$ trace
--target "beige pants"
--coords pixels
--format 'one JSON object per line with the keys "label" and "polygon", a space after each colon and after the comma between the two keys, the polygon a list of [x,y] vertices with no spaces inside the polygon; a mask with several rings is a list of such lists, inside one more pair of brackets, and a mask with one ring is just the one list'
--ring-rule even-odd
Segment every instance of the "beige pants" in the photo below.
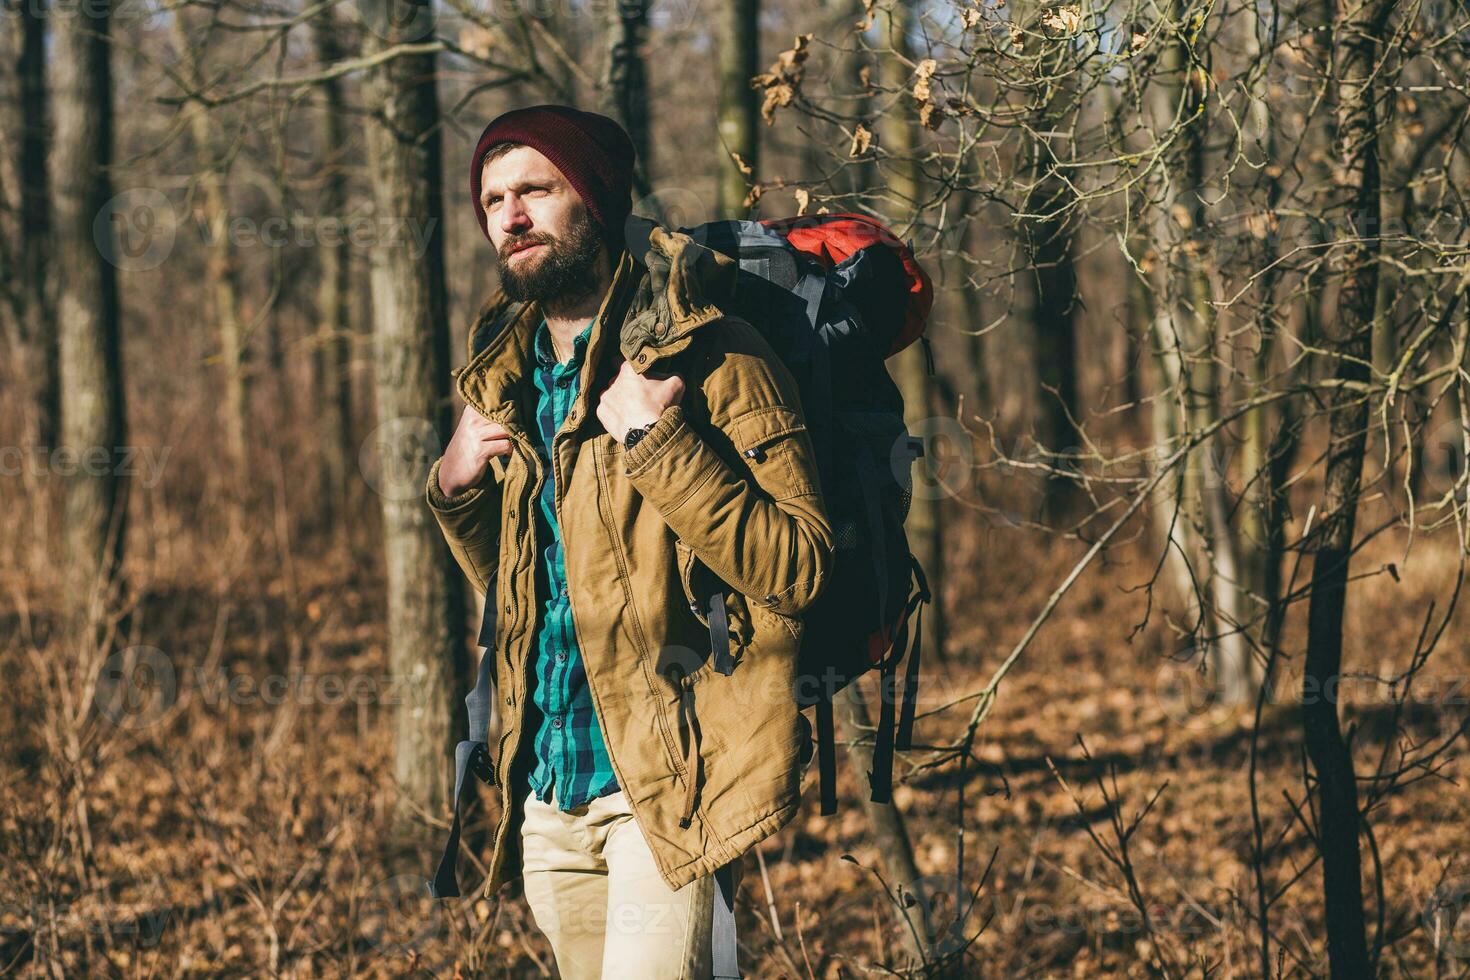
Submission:
{"label": "beige pants", "polygon": [[557,808],[555,797],[544,803],[528,792],[522,829],[524,868],[524,892],[537,926],[549,939],[563,980],[634,978],[641,980],[708,980],[711,974],[711,922],[715,878],[708,874],[674,892],[664,882],[622,791],[592,800],[566,813]]}

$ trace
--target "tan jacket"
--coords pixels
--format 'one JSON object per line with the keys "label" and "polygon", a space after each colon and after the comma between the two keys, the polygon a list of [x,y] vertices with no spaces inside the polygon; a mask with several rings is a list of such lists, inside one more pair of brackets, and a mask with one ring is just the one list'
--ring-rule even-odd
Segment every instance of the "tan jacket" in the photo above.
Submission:
{"label": "tan jacket", "polygon": [[[790,374],[754,326],[721,313],[718,302],[733,284],[734,263],[683,236],[654,228],[646,267],[624,251],[591,332],[577,398],[553,443],[556,499],[576,635],[612,765],[667,884],[676,889],[736,858],[787,823],[798,809],[805,732],[793,695],[803,612],[823,588],[835,547],[798,394]],[[458,563],[482,591],[498,565],[495,681],[505,723],[495,756],[495,777],[503,803],[485,895],[520,875],[520,825],[532,739],[523,737],[535,622],[535,501],[546,474],[526,434],[536,394],[528,374],[533,336],[542,316],[537,304],[525,304],[458,375],[458,390],[467,403],[511,432],[513,450],[482,486],[447,500],[438,488],[438,462],[429,475],[427,496]],[[612,375],[618,349],[640,374],[662,360],[686,380],[683,400],[665,410],[649,434],[627,453],[597,421],[595,397]],[[732,590],[728,605],[734,670],[728,677],[712,669],[707,619],[693,606],[722,581]],[[504,319],[511,304],[499,296],[485,306],[471,340]]]}

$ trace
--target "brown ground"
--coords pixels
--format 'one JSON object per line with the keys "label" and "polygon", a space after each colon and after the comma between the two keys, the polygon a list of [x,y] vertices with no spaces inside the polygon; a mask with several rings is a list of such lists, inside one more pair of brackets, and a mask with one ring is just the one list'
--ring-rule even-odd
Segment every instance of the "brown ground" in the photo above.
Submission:
{"label": "brown ground", "polygon": [[[99,665],[52,630],[58,612],[39,566],[11,539],[16,571],[0,573],[0,673],[12,710],[0,772],[0,970],[29,975],[550,976],[550,955],[522,900],[468,900],[438,910],[421,898],[435,845],[391,840],[387,670],[378,573],[368,545],[348,552],[275,539],[275,561],[213,548],[205,565],[190,560],[188,529],[150,511],[155,548],[136,566],[145,590],[128,637],[163,674],[123,702],[90,687]],[[955,976],[1259,975],[1248,770],[1251,716],[1191,700],[1188,668],[1168,666],[1170,634],[1159,612],[1129,640],[1144,614],[1150,563],[1137,543],[1123,546],[1086,574],[1005,683],[963,787],[964,887],[973,891],[993,853],[993,865],[965,925],[971,953],[950,971]],[[818,816],[813,770],[803,814],[761,849],[770,889],[750,854],[738,909],[747,976],[857,976],[898,959],[897,937],[872,868],[878,860],[844,759],[841,811],[831,819]],[[1462,735],[1438,778],[1421,779],[1375,809],[1371,827],[1383,870],[1382,975],[1465,975],[1470,959],[1470,929],[1452,927],[1470,881]],[[979,689],[1082,549],[1075,543],[1002,528],[951,535],[949,660],[928,657],[922,708],[930,710]],[[1260,794],[1271,891],[1302,875],[1272,909],[1273,961],[1288,977],[1326,974],[1318,864],[1286,797],[1305,811],[1297,712],[1285,703],[1267,706],[1260,741]],[[1362,574],[1395,562],[1399,579],[1380,573],[1356,582],[1349,597],[1348,664],[1384,676],[1403,668],[1430,603],[1441,613],[1456,581],[1452,534],[1417,537],[1407,558],[1404,533],[1377,537],[1354,566]],[[1460,614],[1422,675],[1420,695],[1397,727],[1386,688],[1360,681],[1348,686],[1359,773],[1373,771],[1382,752],[1452,735],[1468,714],[1470,654]],[[960,780],[954,765],[917,772],[897,793],[921,871],[944,893],[954,891]],[[1117,848],[1097,776],[1113,779],[1125,821],[1161,792],[1127,845],[1151,927],[1142,926],[1123,875],[1086,832]],[[968,700],[921,721],[917,741],[934,744],[955,738],[974,703]],[[1287,633],[1287,687],[1294,690],[1305,606],[1295,608]],[[259,689],[268,677],[311,677],[313,688]],[[1079,798],[1083,813],[1048,767],[1049,759]],[[349,683],[345,694],[318,683],[329,675]],[[1449,913],[1434,915],[1436,893],[1451,900]],[[1370,903],[1369,934],[1379,930],[1377,901]],[[1448,928],[1436,946],[1428,926]]]}

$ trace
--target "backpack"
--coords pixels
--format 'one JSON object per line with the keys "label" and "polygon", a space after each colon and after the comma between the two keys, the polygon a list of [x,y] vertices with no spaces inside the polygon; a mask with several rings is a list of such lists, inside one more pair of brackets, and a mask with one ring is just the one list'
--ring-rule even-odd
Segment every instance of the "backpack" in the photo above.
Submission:
{"label": "backpack", "polygon": [[[932,352],[923,333],[933,300],[932,284],[908,247],[881,223],[865,215],[842,213],[764,220],[719,221],[677,230],[700,244],[735,259],[740,267],[726,312],[757,327],[796,379],[836,545],[834,565],[823,591],[805,612],[795,697],[799,709],[816,709],[815,747],[810,736],[801,764],[818,755],[823,816],[837,811],[832,697],[868,670],[879,669],[882,696],[870,782],[870,799],[884,804],[891,799],[893,750],[911,748],[922,634],[922,605],[932,601],[926,578],[909,549],[904,526],[911,498],[913,460],[923,454],[922,441],[907,434],[902,395],[885,366],[886,359],[922,339],[928,373],[934,375]],[[479,643],[484,649],[475,689],[466,697],[470,738],[457,745],[453,819],[446,848],[428,888],[435,899],[460,896],[454,868],[461,834],[460,806],[470,772],[490,784],[494,768],[487,749],[496,616],[493,573]],[[727,868],[721,868],[715,898],[716,948],[725,964],[733,963],[733,915]],[[732,673],[724,593],[707,596],[714,668],[725,675]],[[627,247],[641,262],[647,254],[649,222],[629,221]],[[480,323],[470,336],[472,349],[488,341],[498,324]],[[907,658],[901,710],[893,695],[898,665]]]}
{"label": "backpack", "polygon": [[[805,625],[798,661],[797,705],[815,709],[822,815],[836,812],[835,742],[831,698],[873,668],[880,671],[880,712],[869,782],[871,800],[883,804],[891,800],[893,750],[911,749],[922,638],[922,604],[933,601],[923,571],[910,552],[904,526],[911,499],[913,460],[923,454],[923,442],[906,431],[902,396],[884,362],[917,340],[923,340],[928,374],[934,374],[932,354],[924,331],[933,300],[932,284],[908,247],[881,223],[865,215],[840,212],[778,219],[719,221],[679,230],[700,244],[738,260],[740,272],[725,311],[756,325],[796,379],[836,545],[834,565],[823,591],[802,615]],[[715,670],[731,673],[721,594],[707,598]],[[901,709],[895,703],[896,668],[907,658]],[[641,259],[638,242],[629,239],[628,247]],[[810,761],[810,741],[801,762]]]}

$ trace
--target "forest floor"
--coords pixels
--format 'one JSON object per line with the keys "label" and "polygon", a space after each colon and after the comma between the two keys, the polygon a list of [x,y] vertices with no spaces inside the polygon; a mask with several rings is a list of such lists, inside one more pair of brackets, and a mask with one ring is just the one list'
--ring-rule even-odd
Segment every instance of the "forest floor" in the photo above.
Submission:
{"label": "forest floor", "polygon": [[[553,976],[550,953],[522,898],[461,899],[438,908],[423,895],[441,835],[424,844],[392,835],[391,707],[380,581],[372,563],[327,550],[274,563],[217,562],[211,575],[152,576],[122,641],[138,652],[151,686],[117,685],[117,664],[89,661],[48,629],[59,610],[42,608],[33,582],[6,575],[0,619],[0,674],[10,707],[0,781],[0,974],[75,976]],[[1116,547],[1084,573],[1005,681],[964,773],[921,748],[901,756],[896,794],[939,925],[953,922],[953,893],[976,895],[959,930],[946,929],[940,947],[955,952],[945,975],[998,977],[1261,976],[1258,886],[1271,895],[1269,970],[1284,977],[1326,975],[1320,868],[1310,836],[1298,705],[1306,603],[1294,605],[1284,633],[1281,681],[1253,741],[1253,711],[1216,706],[1203,696],[1193,667],[1169,657],[1175,644],[1141,542]],[[1451,535],[1409,537],[1397,531],[1376,536],[1357,558],[1349,597],[1344,701],[1359,775],[1395,770],[1408,754],[1449,742],[1435,772],[1413,771],[1371,809],[1364,854],[1369,930],[1382,976],[1465,976],[1470,965],[1470,826],[1464,782],[1470,648],[1459,610],[1408,695],[1383,681],[1405,671],[1426,615],[1443,616],[1458,572]],[[818,814],[815,767],[809,769],[801,814],[747,858],[737,911],[747,977],[880,975],[899,965],[902,946],[850,764],[840,755],[841,807],[831,818]],[[996,527],[988,534],[950,534],[947,656],[926,655],[916,744],[941,746],[961,736],[978,692],[1084,549],[1079,543]],[[1249,785],[1254,743],[1262,861]],[[495,818],[499,802],[488,792],[476,828]],[[468,866],[460,880],[470,895],[481,872]]]}

